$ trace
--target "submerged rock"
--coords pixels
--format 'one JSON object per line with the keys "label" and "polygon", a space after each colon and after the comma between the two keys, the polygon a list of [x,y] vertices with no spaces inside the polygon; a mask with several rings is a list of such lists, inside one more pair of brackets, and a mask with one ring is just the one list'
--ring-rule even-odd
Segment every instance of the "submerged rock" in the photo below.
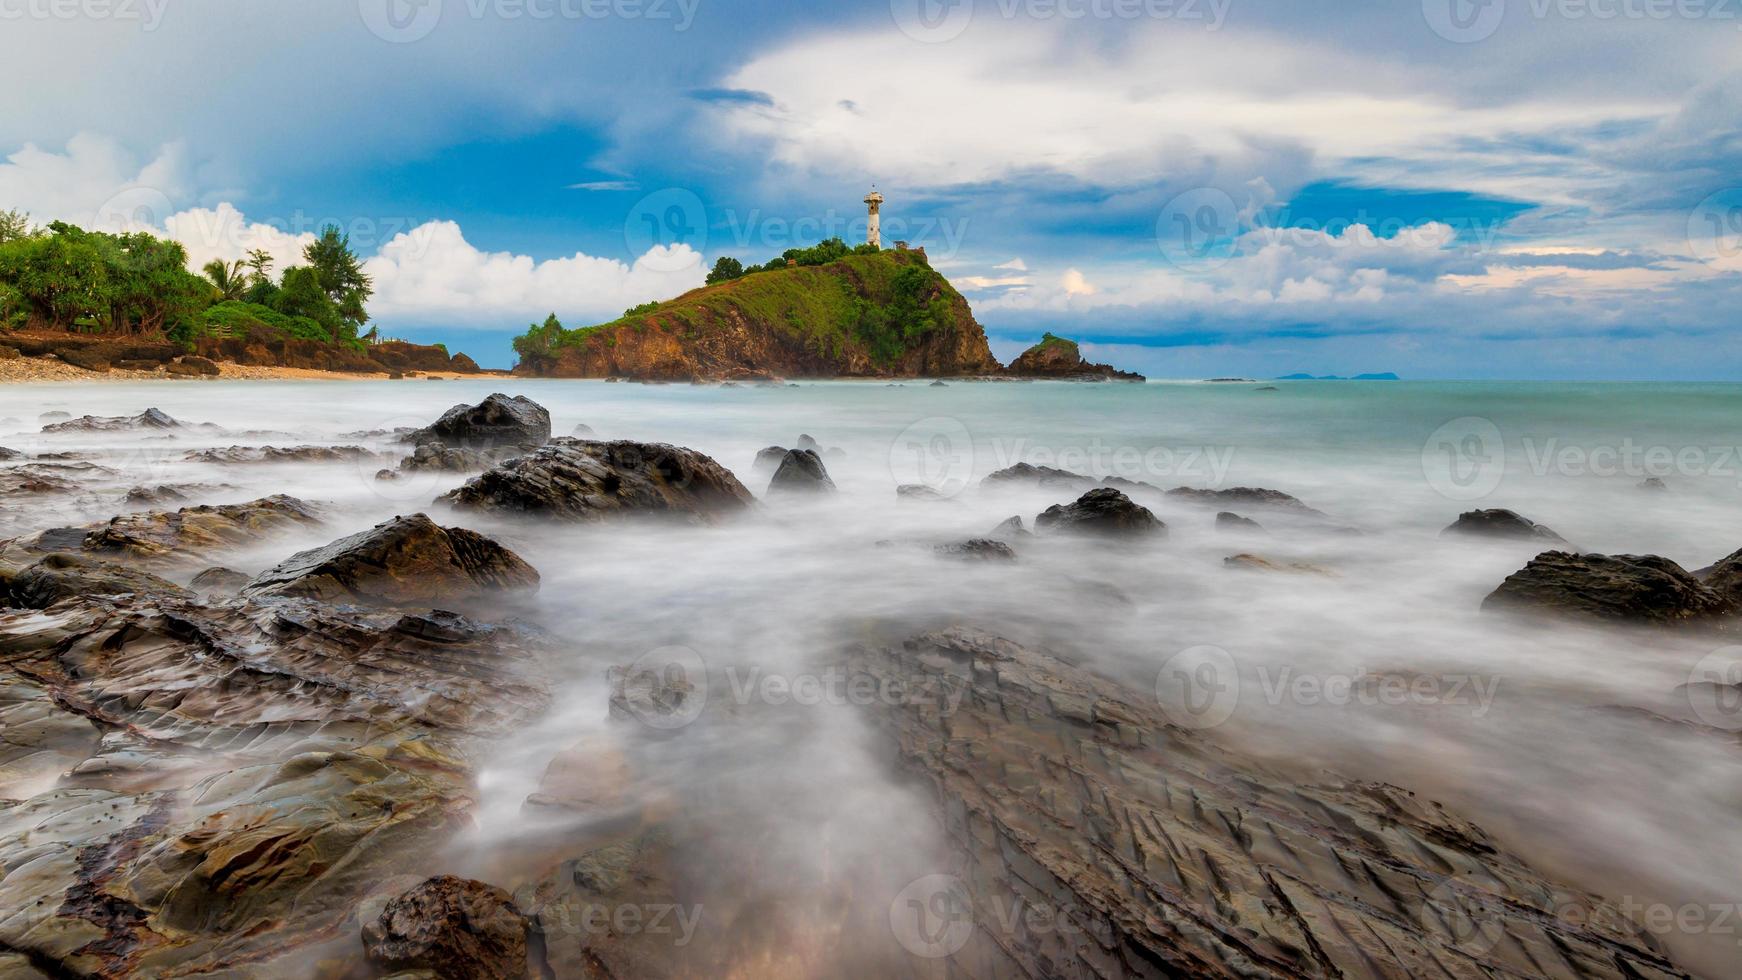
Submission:
{"label": "submerged rock", "polygon": [[779,446],[770,446],[758,451],[751,468],[752,475],[761,478],[771,477],[781,464],[789,450]]}
{"label": "submerged rock", "polygon": [[514,592],[537,590],[539,574],[519,556],[489,538],[463,528],[442,528],[422,514],[394,518],[365,531],[343,538],[323,547],[301,552],[255,577],[240,591],[247,596],[299,596],[334,602],[378,602],[407,605],[441,605],[467,602]]}
{"label": "submerged rock", "polygon": [[820,455],[814,449],[794,449],[787,452],[770,480],[767,492],[771,495],[786,493],[808,494],[836,492],[837,487],[829,476]]}
{"label": "submerged rock", "polygon": [[1165,535],[1168,527],[1146,508],[1133,502],[1121,491],[1107,486],[1088,491],[1071,504],[1052,506],[1034,519],[1037,529],[1044,531],[1126,537]]}
{"label": "submerged rock", "polygon": [[1334,574],[1331,570],[1321,565],[1307,562],[1279,562],[1266,557],[1250,553],[1241,553],[1224,558],[1224,567],[1244,570],[1285,572],[1323,575],[1329,576]]}
{"label": "submerged rock", "polygon": [[155,408],[150,408],[138,415],[127,417],[109,417],[85,416],[75,419],[44,425],[41,431],[46,434],[74,432],[96,432],[156,429],[162,430],[183,428],[183,424]]}
{"label": "submerged rock", "polygon": [[1165,491],[1168,497],[1192,503],[1223,508],[1230,506],[1241,506],[1267,508],[1310,516],[1326,516],[1322,512],[1308,506],[1297,498],[1284,492],[1266,488],[1238,487],[1219,489],[1201,489],[1182,486]]}
{"label": "submerged rock", "polygon": [[981,487],[986,488],[1021,486],[1029,486],[1047,489],[1076,489],[1094,486],[1096,481],[1088,477],[1069,471],[1046,466],[1038,466],[1020,461],[1012,466],[993,472],[981,480]]}
{"label": "submerged rock", "polygon": [[444,980],[522,980],[528,975],[527,952],[528,921],[514,905],[512,897],[500,888],[449,874],[429,879],[389,901],[377,920],[363,925],[362,938],[369,960],[389,971],[428,970]]}
{"label": "submerged rock", "polygon": [[1014,515],[1001,522],[990,531],[988,536],[992,538],[1006,541],[1032,537],[1032,533],[1024,525],[1022,517],[1018,515]]}
{"label": "submerged rock", "polygon": [[1462,513],[1456,521],[1441,532],[1442,536],[1455,534],[1499,538],[1518,538],[1565,543],[1565,539],[1544,525],[1537,524],[1510,510],[1497,508],[1477,510]]}
{"label": "submerged rock", "polygon": [[986,538],[975,538],[963,541],[937,545],[933,550],[938,554],[945,557],[974,561],[1015,561],[1017,556],[1013,549],[1003,541]]}
{"label": "submerged rock", "polygon": [[1639,489],[1655,491],[1664,491],[1668,489],[1667,485],[1663,479],[1658,477],[1647,477],[1637,485]]}
{"label": "submerged rock", "polygon": [[1482,610],[1559,615],[1656,625],[1667,625],[1709,621],[1736,611],[1736,602],[1705,585],[1675,562],[1655,555],[1603,555],[1550,551],[1537,555],[1524,568],[1510,576],[1483,601]]}
{"label": "submerged rock", "polygon": [[571,521],[594,521],[631,515],[676,516],[694,520],[713,520],[745,510],[754,503],[754,498],[729,471],[701,452],[669,445],[618,441],[603,442],[560,439],[536,451],[498,465],[439,498],[455,507],[551,517]]}
{"label": "submerged rock", "polygon": [[944,502],[950,500],[951,496],[930,485],[920,484],[904,484],[896,486],[897,499],[915,502]]}
{"label": "submerged rock", "polygon": [[290,447],[264,446],[235,446],[189,452],[183,457],[184,461],[223,464],[262,463],[353,462],[377,459],[378,454],[359,446],[305,446]]}
{"label": "submerged rock", "polygon": [[477,405],[455,405],[429,426],[413,432],[406,440],[414,443],[435,442],[448,447],[478,450],[509,448],[536,448],[551,438],[550,416],[546,409],[524,396],[508,396],[495,392]]}
{"label": "submerged rock", "polygon": [[1223,511],[1217,514],[1216,521],[1216,529],[1221,532],[1246,533],[1260,533],[1264,531],[1262,525],[1255,521],[1230,512]]}

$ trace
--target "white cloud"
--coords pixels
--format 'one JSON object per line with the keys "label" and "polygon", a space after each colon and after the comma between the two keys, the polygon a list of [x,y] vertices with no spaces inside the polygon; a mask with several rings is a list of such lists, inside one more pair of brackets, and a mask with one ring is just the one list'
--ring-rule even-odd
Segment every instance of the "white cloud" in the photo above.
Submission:
{"label": "white cloud", "polygon": [[511,318],[529,320],[553,311],[572,325],[611,319],[630,306],[657,299],[665,299],[702,284],[705,273],[701,255],[685,245],[652,247],[632,264],[581,254],[538,262],[527,255],[481,251],[466,241],[458,224],[440,220],[391,238],[364,267],[374,280],[376,293],[370,307],[372,315],[388,323],[414,324],[420,321],[498,328]]}
{"label": "white cloud", "polygon": [[252,223],[232,204],[224,201],[214,209],[200,208],[183,211],[169,217],[164,223],[164,232],[182,243],[188,252],[190,268],[198,269],[213,259],[229,261],[242,258],[255,249],[265,250],[274,260],[273,268],[280,272],[288,266],[301,264],[303,249],[315,240],[314,232],[292,233],[264,223]]}
{"label": "white cloud", "polygon": [[178,143],[164,144],[151,159],[141,161],[113,139],[82,132],[70,138],[60,153],[28,142],[0,163],[0,207],[28,211],[39,224],[60,219],[96,230],[115,230],[134,225],[158,227],[177,201],[188,198],[191,180],[184,147]]}
{"label": "white cloud", "polygon": [[1024,260],[1019,257],[1004,263],[996,265],[993,268],[997,270],[1004,270],[1025,272],[1029,269]]}

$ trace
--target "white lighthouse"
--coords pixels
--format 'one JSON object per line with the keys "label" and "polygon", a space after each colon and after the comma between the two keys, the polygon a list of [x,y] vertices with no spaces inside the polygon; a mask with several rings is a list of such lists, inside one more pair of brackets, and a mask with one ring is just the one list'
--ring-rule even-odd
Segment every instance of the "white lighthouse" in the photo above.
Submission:
{"label": "white lighthouse", "polygon": [[867,242],[874,247],[880,247],[880,222],[879,213],[884,197],[873,188],[864,200],[868,208]]}

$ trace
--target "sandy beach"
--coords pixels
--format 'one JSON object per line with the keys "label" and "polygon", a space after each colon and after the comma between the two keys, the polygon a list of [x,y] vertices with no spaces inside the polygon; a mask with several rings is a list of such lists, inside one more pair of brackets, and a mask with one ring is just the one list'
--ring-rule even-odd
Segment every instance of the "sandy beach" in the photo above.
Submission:
{"label": "sandy beach", "polygon": [[[390,380],[388,372],[334,372],[301,368],[253,366],[219,363],[220,374],[215,378],[194,378],[170,375],[162,370],[146,371],[115,369],[105,372],[90,371],[52,357],[19,357],[0,361],[0,383],[79,383],[154,380],[194,383],[205,380]],[[405,380],[433,378],[448,380],[474,376],[450,372],[418,372]]]}

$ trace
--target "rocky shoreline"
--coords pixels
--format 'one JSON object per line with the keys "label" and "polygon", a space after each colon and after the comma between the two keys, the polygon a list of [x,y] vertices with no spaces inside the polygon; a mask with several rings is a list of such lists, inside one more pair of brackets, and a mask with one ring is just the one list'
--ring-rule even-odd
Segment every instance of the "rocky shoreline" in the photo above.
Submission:
{"label": "rocky shoreline", "polygon": [[[527,398],[495,395],[393,436],[392,456],[305,446],[241,447],[201,458],[216,467],[310,462],[375,467],[384,486],[439,472],[459,483],[372,527],[346,526],[320,504],[282,495],[235,503],[136,510],[97,523],[36,529],[0,543],[0,909],[0,972],[9,977],[286,976],[445,977],[773,975],[781,963],[740,924],[677,946],[646,931],[573,929],[573,908],[737,906],[734,884],[695,872],[720,846],[718,829],[697,823],[720,788],[666,783],[662,761],[679,752],[716,752],[756,725],[785,725],[775,709],[704,696],[720,680],[647,662],[621,664],[599,679],[610,694],[588,709],[613,720],[552,760],[523,808],[552,821],[515,870],[488,881],[461,874],[402,875],[471,825],[482,801],[480,759],[553,710],[567,638],[526,617],[545,574],[498,538],[507,530],[629,522],[714,528],[797,510],[837,492],[829,450],[808,439],[758,456],[760,496],[707,454],[657,442],[552,436],[549,412]],[[901,697],[852,706],[882,766],[926,799],[950,872],[946,891],[973,927],[862,949],[841,923],[887,915],[888,900],[841,891],[838,905],[806,911],[786,950],[823,946],[798,964],[853,963],[891,976],[1524,977],[1688,977],[1674,957],[1605,898],[1556,878],[1452,810],[1398,786],[1322,770],[1306,780],[1239,754],[1156,697],[989,623],[862,636],[814,653],[821,665]],[[1545,549],[1488,595],[1484,614],[1728,632],[1742,616],[1742,551],[1694,573],[1660,557],[1584,554],[1518,513],[1470,511],[1446,529],[1448,540],[1538,541]],[[1047,561],[1043,547],[1163,548],[1170,527],[1150,508],[1192,507],[1224,533],[1251,536],[1335,522],[1290,494],[1262,487],[1172,488],[1020,464],[987,476],[982,492],[1033,488],[1058,501],[966,540],[926,542],[937,557],[990,562]],[[48,421],[47,436],[188,431],[190,424],[151,409],[138,415]],[[7,504],[21,507],[84,473],[40,456],[11,463]],[[242,552],[313,534],[327,543],[281,552],[258,572],[228,567]],[[1050,928],[1010,927],[1007,908],[1047,912]],[[1241,567],[1265,575],[1298,570],[1243,551]],[[897,492],[917,505],[940,506],[937,489],[914,485]]]}

